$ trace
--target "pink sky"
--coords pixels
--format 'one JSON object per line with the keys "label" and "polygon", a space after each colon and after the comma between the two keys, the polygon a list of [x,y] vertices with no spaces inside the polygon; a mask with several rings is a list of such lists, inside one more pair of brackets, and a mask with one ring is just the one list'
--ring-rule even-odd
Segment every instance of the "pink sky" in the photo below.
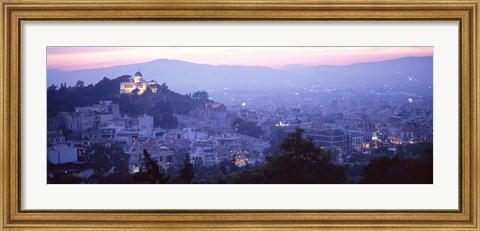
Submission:
{"label": "pink sky", "polygon": [[346,65],[354,63],[386,60],[409,56],[433,56],[433,47],[47,47],[47,69],[55,68],[65,70],[89,69],[119,65],[140,63],[160,59],[173,59],[202,64],[220,64],[262,66],[277,68],[290,64],[302,64],[310,66],[319,65]]}

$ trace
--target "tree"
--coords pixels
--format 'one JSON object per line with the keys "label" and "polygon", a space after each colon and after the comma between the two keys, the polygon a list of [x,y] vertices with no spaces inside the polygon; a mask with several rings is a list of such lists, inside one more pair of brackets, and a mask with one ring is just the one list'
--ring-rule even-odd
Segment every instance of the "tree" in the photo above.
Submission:
{"label": "tree", "polygon": [[136,88],[130,92],[132,93],[130,94],[139,95],[140,91],[138,88]]}
{"label": "tree", "polygon": [[76,177],[66,173],[58,172],[60,173],[56,173],[52,175],[54,176],[47,176],[47,183],[50,184],[80,184],[85,183],[83,179]]}
{"label": "tree", "polygon": [[84,87],[84,81],[78,80],[75,86],[75,87],[80,88]]}
{"label": "tree", "polygon": [[[155,126],[159,126],[166,129],[174,129],[178,127],[178,121],[176,117],[174,115],[174,108],[171,101],[166,100],[168,101],[161,100],[157,100],[153,105],[154,106],[155,107],[149,108],[147,112],[154,117],[154,124]],[[152,105],[152,104],[150,101],[149,105]]]}
{"label": "tree", "polygon": [[318,184],[327,183],[331,184],[346,183],[347,179],[345,173],[347,168],[334,164],[331,160],[330,155],[323,149],[315,145],[310,137],[303,138],[304,129],[297,129],[293,132],[289,134],[280,145],[279,152],[266,158],[267,162],[263,168],[263,172],[268,183],[285,184],[307,184],[314,183]]}
{"label": "tree", "polygon": [[268,183],[267,179],[264,173],[261,169],[249,169],[245,168],[232,178],[230,183],[239,184],[263,184]]}
{"label": "tree", "polygon": [[240,118],[236,118],[233,122],[231,126],[236,129],[236,130],[238,133],[254,137],[258,138],[261,136],[262,132],[261,128],[258,126],[257,126],[255,122],[252,122],[246,121]]}
{"label": "tree", "polygon": [[66,84],[61,84],[60,88],[52,84],[47,90],[47,112],[49,117],[55,116],[61,111],[73,111],[75,107],[91,105],[103,100],[110,100],[115,101],[120,97],[119,88],[120,83],[128,80],[131,76],[125,75],[112,80],[105,77],[95,85],[90,84],[86,87],[84,82],[80,79],[73,87],[71,86],[67,87]]}
{"label": "tree", "polygon": [[131,184],[133,183],[133,179],[131,174],[127,171],[122,171],[124,172],[115,172],[106,176],[100,177],[95,177],[89,179],[91,180],[87,183],[96,184]]}
{"label": "tree", "polygon": [[432,154],[433,152],[431,148],[426,148],[423,153],[417,154],[421,156],[415,159],[411,158],[402,158],[399,156],[390,157],[384,156],[371,159],[368,165],[364,167],[361,178],[360,183],[371,184],[429,184],[433,183],[433,163]]}
{"label": "tree", "polygon": [[169,177],[165,176],[165,174],[161,173],[160,170],[158,163],[152,159],[150,155],[146,149],[143,149],[143,154],[145,163],[145,167],[139,172],[135,174],[134,174],[133,178],[135,183],[146,184],[164,184],[168,182],[169,181]]}
{"label": "tree", "polygon": [[208,101],[209,99],[208,93],[205,91],[198,91],[194,93],[193,92],[192,98],[195,100],[197,100],[204,103]]}
{"label": "tree", "polygon": [[187,151],[185,155],[184,165],[180,175],[179,176],[179,183],[183,183],[190,184],[194,178],[194,168],[190,161],[190,155]]}
{"label": "tree", "polygon": [[269,139],[270,146],[264,150],[264,154],[265,152],[267,155],[278,152],[279,151],[279,147],[282,141],[286,138],[287,134],[284,127],[274,127],[274,129],[272,129],[272,132]]}
{"label": "tree", "polygon": [[47,88],[47,92],[52,92],[57,91],[58,87],[55,85],[53,84]]}
{"label": "tree", "polygon": [[158,85],[158,83],[156,87],[157,87],[157,91],[160,93],[165,93],[169,91],[168,87],[166,83],[162,83],[162,85]]}
{"label": "tree", "polygon": [[105,176],[112,173],[128,172],[128,167],[129,155],[125,154],[122,148],[117,145],[113,144],[108,146],[100,144],[96,144],[87,149],[86,161],[88,166],[94,170],[97,176]]}

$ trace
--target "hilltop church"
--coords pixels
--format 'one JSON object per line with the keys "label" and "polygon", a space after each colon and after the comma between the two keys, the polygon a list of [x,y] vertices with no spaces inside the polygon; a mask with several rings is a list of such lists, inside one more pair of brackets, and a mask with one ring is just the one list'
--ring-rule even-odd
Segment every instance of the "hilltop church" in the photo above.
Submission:
{"label": "hilltop church", "polygon": [[129,82],[121,82],[120,85],[120,92],[123,94],[130,94],[136,89],[138,89],[138,93],[136,94],[140,95],[144,93],[147,89],[149,87],[153,93],[157,93],[157,82],[155,81],[145,81],[144,82],[142,73],[138,71],[139,72],[136,72],[132,83],[131,79]]}

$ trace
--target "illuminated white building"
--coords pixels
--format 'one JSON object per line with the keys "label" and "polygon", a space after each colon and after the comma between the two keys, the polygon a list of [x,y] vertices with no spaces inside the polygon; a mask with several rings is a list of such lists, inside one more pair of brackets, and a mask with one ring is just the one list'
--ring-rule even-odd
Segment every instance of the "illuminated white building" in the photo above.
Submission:
{"label": "illuminated white building", "polygon": [[141,95],[142,94],[149,88],[150,88],[152,92],[156,93],[157,91],[157,82],[155,81],[145,81],[143,80],[143,76],[141,72],[136,72],[133,81],[126,82],[121,82],[120,85],[120,92],[123,94],[131,94],[135,89],[139,89],[137,94]]}

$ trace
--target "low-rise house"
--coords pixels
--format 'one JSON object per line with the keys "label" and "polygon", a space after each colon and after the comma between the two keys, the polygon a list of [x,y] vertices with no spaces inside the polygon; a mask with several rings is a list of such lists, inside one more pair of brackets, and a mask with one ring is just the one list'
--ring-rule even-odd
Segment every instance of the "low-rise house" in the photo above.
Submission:
{"label": "low-rise house", "polygon": [[63,144],[65,141],[65,137],[63,134],[62,130],[59,130],[55,131],[51,131],[47,132],[47,142],[48,146],[56,145],[59,144]]}
{"label": "low-rise house", "polygon": [[219,163],[218,152],[211,146],[203,146],[195,145],[190,152],[191,163],[194,164],[200,164],[206,166],[212,166]]}
{"label": "low-rise house", "polygon": [[121,142],[126,143],[124,144],[130,145],[138,139],[139,139],[140,135],[140,133],[139,132],[135,132],[121,131],[123,132],[118,132],[116,135],[115,140]]}
{"label": "low-rise house", "polygon": [[208,133],[207,133],[204,131],[195,130],[191,128],[184,128],[183,130],[184,134],[184,138],[192,142],[194,141],[201,140],[207,140],[208,138]]}
{"label": "low-rise house", "polygon": [[349,149],[348,144],[349,144],[347,134],[341,130],[323,130],[321,131],[309,131],[305,133],[306,138],[307,137],[311,137],[312,138],[314,143],[322,147],[332,150],[336,150],[345,151]]}
{"label": "low-rise house", "polygon": [[58,144],[52,146],[47,149],[47,156],[48,162],[55,164],[62,164],[66,163],[77,162],[77,154],[78,156],[77,148],[71,145],[63,144]]}

